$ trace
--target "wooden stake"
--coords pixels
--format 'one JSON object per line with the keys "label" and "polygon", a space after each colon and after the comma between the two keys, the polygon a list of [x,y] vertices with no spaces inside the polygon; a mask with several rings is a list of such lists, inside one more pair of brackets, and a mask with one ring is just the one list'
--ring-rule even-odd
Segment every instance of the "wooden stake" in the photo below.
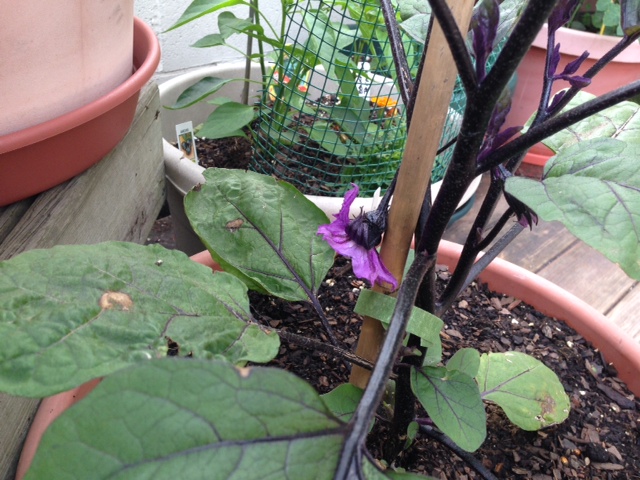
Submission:
{"label": "wooden stake", "polygon": [[[442,30],[436,21],[433,27],[422,74],[402,162],[389,214],[388,227],[382,243],[380,253],[383,263],[398,281],[402,279],[408,253],[426,192],[431,179],[431,172],[439,145],[440,136],[445,124],[457,74],[457,70]],[[356,354],[371,362],[375,362],[384,339],[385,332],[380,322],[365,316],[356,352]],[[453,14],[464,35],[470,22],[474,0],[447,0]],[[350,378],[350,383],[365,389],[371,372],[354,365]],[[385,288],[376,285],[374,290],[389,293]]]}

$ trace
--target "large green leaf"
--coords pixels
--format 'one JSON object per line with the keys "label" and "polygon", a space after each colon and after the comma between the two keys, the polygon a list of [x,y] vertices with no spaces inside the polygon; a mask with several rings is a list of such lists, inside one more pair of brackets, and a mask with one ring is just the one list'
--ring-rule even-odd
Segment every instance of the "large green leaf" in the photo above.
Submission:
{"label": "large green leaf", "polygon": [[462,348],[455,353],[446,364],[446,368],[449,370],[456,370],[464,373],[470,377],[475,378],[478,372],[480,364],[480,355],[478,351],[472,348]]}
{"label": "large green leaf", "polygon": [[462,371],[439,367],[424,367],[412,371],[411,382],[413,391],[435,425],[454,441],[458,446],[466,451],[474,451],[480,447],[486,436],[486,415],[478,387],[474,379]]}
{"label": "large green leaf", "polygon": [[328,222],[326,215],[291,185],[268,176],[236,170],[209,169],[204,172],[206,183],[188,193],[185,199],[185,207],[194,229],[215,258],[226,270],[240,276],[250,288],[289,300],[306,300],[310,292],[316,292],[333,263],[334,253],[330,246],[316,233],[319,226]]}
{"label": "large green leaf", "polygon": [[111,242],[88,246],[62,246],[47,250],[32,250],[0,264],[0,336],[4,344],[0,352],[0,391],[23,396],[42,397],[75,387],[91,379],[109,374],[131,364],[167,355],[169,338],[178,344],[182,356],[192,352],[194,357],[224,357],[233,362],[267,362],[277,354],[280,343],[276,334],[267,332],[251,322],[246,286],[229,274],[212,274],[211,270],[190,260],[182,253],[167,250],[159,246],[146,247],[127,243]]}
{"label": "large green leaf", "polygon": [[[160,359],[133,366],[108,377],[86,398],[59,417],[45,433],[31,468],[25,478],[29,480],[58,478],[77,479],[140,480],[144,479],[273,480],[283,479],[314,480],[332,479],[348,432],[347,425],[336,419],[312,387],[292,374],[282,370],[267,368],[236,368],[225,362],[184,359]],[[415,475],[380,471],[366,458],[362,458],[362,467],[367,479],[412,479],[425,478]]]}
{"label": "large green leaf", "polygon": [[60,417],[46,433],[27,479],[65,478],[74,479],[231,479],[331,479],[341,451],[345,425],[334,417],[311,386],[288,372],[265,368],[237,369],[227,363],[184,359],[164,359],[135,366],[108,377],[85,399]]}
{"label": "large green leaf", "polygon": [[247,2],[243,0],[194,0],[187,8],[176,22],[175,24],[170,27],[167,31],[172,30],[199,18],[207,14],[215,12],[233,6],[247,4]]}
{"label": "large green leaf", "polygon": [[[545,139],[543,143],[556,153],[585,140],[600,138],[615,138],[630,143],[640,143],[640,105],[634,102],[625,101],[587,118]],[[580,92],[572,100],[563,111],[565,111],[595,98],[595,96],[586,92]]]}
{"label": "large green leaf", "polygon": [[555,373],[535,358],[519,352],[482,354],[480,361],[480,367],[477,378],[483,399],[491,401],[499,405],[513,423],[526,430],[537,430],[563,421],[567,418],[570,408],[569,398]]}
{"label": "large green leaf", "polygon": [[615,139],[595,139],[581,142],[565,149],[547,162],[541,181],[516,177],[508,178],[505,187],[506,191],[530,207],[545,221],[561,221],[569,231],[619,265],[632,278],[640,280],[640,161],[640,143],[626,143]]}

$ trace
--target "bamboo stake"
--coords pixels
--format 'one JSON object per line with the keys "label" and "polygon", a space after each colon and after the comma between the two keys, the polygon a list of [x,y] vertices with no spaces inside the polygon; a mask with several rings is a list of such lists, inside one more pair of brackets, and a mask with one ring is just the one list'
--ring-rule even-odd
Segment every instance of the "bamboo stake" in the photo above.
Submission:
{"label": "bamboo stake", "polygon": [[[431,172],[439,145],[440,136],[445,124],[457,74],[457,70],[442,30],[436,21],[433,27],[422,74],[402,162],[389,215],[387,231],[383,239],[380,252],[382,261],[396,279],[401,280],[422,204],[431,178]],[[356,352],[357,355],[372,362],[376,361],[384,338],[385,332],[380,322],[365,316]],[[474,0],[447,0],[453,14],[464,35],[470,22]],[[354,365],[349,382],[361,388],[366,387],[370,377],[370,371]],[[375,285],[374,290],[385,293],[390,293],[386,288]]]}

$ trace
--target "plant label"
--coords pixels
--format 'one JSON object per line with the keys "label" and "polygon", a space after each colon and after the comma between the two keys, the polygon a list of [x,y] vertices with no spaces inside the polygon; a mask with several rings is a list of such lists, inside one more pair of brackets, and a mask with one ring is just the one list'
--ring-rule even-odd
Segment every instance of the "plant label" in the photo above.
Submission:
{"label": "plant label", "polygon": [[195,144],[195,135],[194,135],[192,122],[190,121],[176,125],[176,131],[178,146],[179,149],[186,158],[197,164],[198,164],[197,154]]}

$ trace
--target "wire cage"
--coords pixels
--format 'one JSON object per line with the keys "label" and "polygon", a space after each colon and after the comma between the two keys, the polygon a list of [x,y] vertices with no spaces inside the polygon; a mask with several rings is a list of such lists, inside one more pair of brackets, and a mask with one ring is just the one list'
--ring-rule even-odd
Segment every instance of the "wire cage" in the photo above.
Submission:
{"label": "wire cage", "polygon": [[[401,160],[407,135],[406,116],[396,85],[396,75],[383,17],[378,2],[369,0],[299,1],[288,15],[288,25],[284,50],[274,53],[274,60],[259,107],[259,120],[254,132],[254,154],[251,164],[251,170],[275,175],[292,183],[307,194],[342,196],[352,183],[358,184],[363,195],[371,195],[378,187],[387,188]],[[465,98],[458,94],[454,96],[440,144],[445,145],[458,134]],[[413,76],[417,73],[423,46],[407,37],[402,40]],[[436,158],[432,181],[438,181],[443,177],[453,149],[449,147]]]}

